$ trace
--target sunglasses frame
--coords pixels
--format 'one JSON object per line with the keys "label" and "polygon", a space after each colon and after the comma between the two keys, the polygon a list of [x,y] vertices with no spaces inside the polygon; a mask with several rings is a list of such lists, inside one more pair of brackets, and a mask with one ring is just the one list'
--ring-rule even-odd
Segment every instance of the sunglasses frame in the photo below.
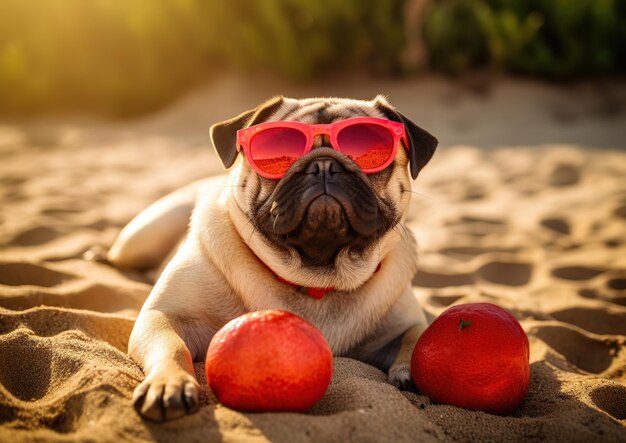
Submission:
{"label": "sunglasses frame", "polygon": [[329,135],[331,147],[338,152],[343,153],[339,148],[337,137],[340,132],[347,127],[360,124],[373,124],[388,129],[393,138],[392,152],[387,161],[378,167],[362,171],[367,174],[372,174],[381,171],[390,165],[396,156],[399,142],[402,141],[406,150],[410,150],[404,124],[399,122],[379,118],[365,117],[356,117],[328,124],[308,124],[300,122],[284,121],[274,121],[257,124],[237,131],[236,144],[238,153],[243,148],[245,156],[252,168],[260,175],[269,179],[281,179],[286,173],[279,174],[269,174],[261,170],[256,164],[251,154],[250,144],[255,135],[268,129],[283,128],[289,128],[299,130],[306,138],[306,145],[301,155],[302,156],[311,151],[313,147],[315,137],[319,135]]}

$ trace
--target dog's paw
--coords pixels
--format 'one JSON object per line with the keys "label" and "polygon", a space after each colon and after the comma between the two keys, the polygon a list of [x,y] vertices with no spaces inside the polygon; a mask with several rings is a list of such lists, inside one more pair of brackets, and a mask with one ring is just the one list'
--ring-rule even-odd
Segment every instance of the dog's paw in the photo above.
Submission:
{"label": "dog's paw", "polygon": [[410,364],[395,364],[391,366],[388,372],[388,381],[399,389],[404,390],[409,389],[413,384],[410,371]]}
{"label": "dog's paw", "polygon": [[174,374],[154,373],[153,370],[135,390],[132,397],[133,406],[143,418],[157,422],[172,420],[197,412],[199,408],[199,385],[193,376],[183,371]]}

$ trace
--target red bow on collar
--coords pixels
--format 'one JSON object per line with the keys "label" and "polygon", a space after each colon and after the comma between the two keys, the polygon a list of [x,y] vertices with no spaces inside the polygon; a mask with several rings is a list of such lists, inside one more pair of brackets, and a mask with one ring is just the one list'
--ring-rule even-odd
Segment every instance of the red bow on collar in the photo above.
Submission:
{"label": "red bow on collar", "polygon": [[[283,278],[278,275],[266,264],[259,258],[257,258],[271,273],[275,275],[276,279],[280,282],[301,290],[307,295],[315,299],[322,299],[325,294],[335,289],[334,287],[324,288],[318,288],[304,287],[295,283],[289,281]],[[381,264],[379,263],[374,273],[378,272],[381,268]]]}

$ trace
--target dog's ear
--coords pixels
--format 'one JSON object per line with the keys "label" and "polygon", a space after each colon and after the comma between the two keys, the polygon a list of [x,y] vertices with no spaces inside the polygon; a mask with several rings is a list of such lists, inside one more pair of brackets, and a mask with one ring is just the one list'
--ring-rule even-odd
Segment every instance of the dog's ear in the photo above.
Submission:
{"label": "dog's ear", "polygon": [[429,161],[433,155],[438,144],[438,140],[428,132],[418,126],[399,112],[389,104],[384,96],[378,94],[373,101],[375,106],[387,119],[403,123],[406,131],[410,146],[408,146],[409,152],[410,168],[410,172],[413,179],[417,178],[420,171]]}
{"label": "dog's ear", "polygon": [[210,129],[210,135],[212,143],[221,160],[226,168],[232,166],[235,161],[237,156],[236,135],[238,130],[264,121],[270,117],[281,105],[283,101],[283,96],[276,96],[255,108],[247,111],[236,117],[212,125]]}

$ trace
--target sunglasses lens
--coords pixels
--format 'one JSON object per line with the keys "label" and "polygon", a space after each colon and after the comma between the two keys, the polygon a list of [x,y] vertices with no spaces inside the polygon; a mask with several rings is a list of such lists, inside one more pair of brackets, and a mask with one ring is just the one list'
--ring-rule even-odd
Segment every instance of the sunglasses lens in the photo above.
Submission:
{"label": "sunglasses lens", "polygon": [[306,135],[297,129],[289,128],[271,128],[260,132],[253,136],[250,142],[250,151],[253,162],[263,173],[272,176],[282,176],[287,170],[304,152],[306,145]]}
{"label": "sunglasses lens", "polygon": [[393,153],[393,137],[390,131],[385,127],[380,125],[365,123],[361,123],[345,127],[337,134],[337,141],[341,152],[349,157],[364,171],[372,170],[383,166]]}

